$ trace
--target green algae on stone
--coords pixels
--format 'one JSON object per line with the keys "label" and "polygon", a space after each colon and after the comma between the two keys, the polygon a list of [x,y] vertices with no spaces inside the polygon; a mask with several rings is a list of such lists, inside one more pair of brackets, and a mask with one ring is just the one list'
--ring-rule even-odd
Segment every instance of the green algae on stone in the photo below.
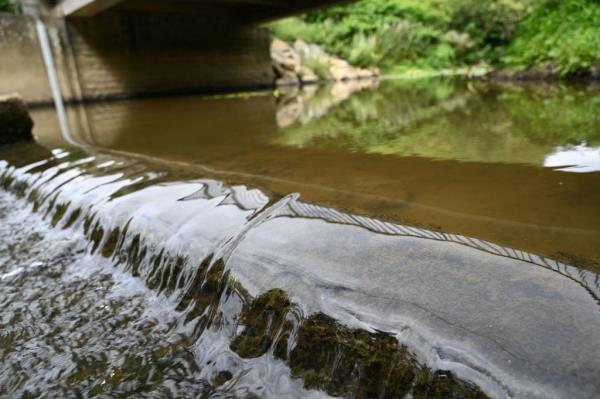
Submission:
{"label": "green algae on stone", "polygon": [[[0,147],[0,158],[6,161],[13,167],[18,168],[30,165],[45,160],[49,160],[53,159],[53,155],[51,151],[45,147],[33,141],[28,142],[21,142],[12,144],[9,146]],[[39,165],[27,170],[31,173],[44,170],[48,167],[47,162],[42,162]]]}
{"label": "green algae on stone", "polygon": [[412,391],[413,399],[484,399],[488,397],[474,385],[458,380],[452,373],[445,371],[440,371],[434,372],[428,368],[423,367],[421,372],[418,376]]}
{"label": "green algae on stone", "polygon": [[305,389],[317,389],[334,396],[361,398],[402,398],[409,394],[416,398],[461,398],[478,399],[487,397],[481,391],[472,385],[459,380],[448,371],[434,371],[418,363],[414,356],[391,334],[347,327],[322,313],[316,313],[301,322],[295,332],[293,323],[288,316],[295,305],[291,302],[285,292],[279,289],[272,289],[259,296],[245,306],[239,318],[244,328],[231,342],[230,348],[243,358],[257,358],[272,349],[276,357],[287,362],[294,378],[302,378]]}
{"label": "green algae on stone", "polygon": [[361,329],[352,329],[342,325],[323,313],[317,313],[308,318],[300,327],[296,345],[289,355],[289,363],[294,376],[303,378],[305,387],[311,389],[321,389],[334,396],[352,396],[361,398],[380,397],[403,397],[410,389],[415,376],[414,370],[416,363],[405,347],[400,345],[393,336],[382,333],[374,333]]}
{"label": "green algae on stone", "polygon": [[76,208],[78,209],[73,210],[63,226],[64,229],[70,228],[77,220],[79,217],[81,213],[81,208]]}
{"label": "green algae on stone", "polygon": [[93,214],[88,214],[84,217],[83,230],[85,236],[87,236],[89,234],[92,224],[94,221],[96,214],[97,213],[91,213]]}
{"label": "green algae on stone", "polygon": [[153,289],[157,288],[159,281],[157,274],[160,269],[163,262],[163,258],[165,250],[164,248],[159,251],[159,253],[150,257],[150,269],[146,277],[146,284],[148,288]]}
{"label": "green algae on stone", "polygon": [[184,294],[177,307],[177,311],[182,311],[187,310],[186,321],[187,322],[197,318],[204,314],[206,309],[212,304],[216,302],[226,287],[226,282],[227,278],[224,274],[224,263],[222,259],[213,260],[211,255],[201,262],[196,271],[190,286]]}
{"label": "green algae on stone", "polygon": [[291,303],[285,292],[279,289],[273,289],[263,294],[257,298],[242,312],[241,319],[244,329],[231,343],[231,349],[244,358],[254,358],[263,355],[271,347],[278,332],[283,324],[286,315],[290,308]]}
{"label": "green algae on stone", "polygon": [[120,237],[120,228],[114,228],[109,234],[102,248],[101,253],[103,257],[108,258],[112,256],[115,251],[118,242]]}
{"label": "green algae on stone", "polygon": [[131,241],[131,242],[125,253],[127,262],[130,266],[132,276],[139,277],[139,271],[142,260],[145,258],[147,252],[146,247],[140,248],[140,234],[136,234]]}
{"label": "green algae on stone", "polygon": [[104,235],[104,231],[102,227],[99,222],[97,222],[92,230],[89,238],[92,243],[92,247],[90,253],[94,254],[99,247],[101,242]]}
{"label": "green algae on stone", "polygon": [[177,287],[177,283],[181,274],[183,271],[186,264],[186,258],[181,256],[176,256],[175,259],[169,261],[164,268],[162,275],[161,282],[158,289],[159,293],[165,292],[169,293],[173,292]]}
{"label": "green algae on stone", "polygon": [[68,202],[66,203],[61,203],[56,205],[55,208],[53,216],[52,214],[51,225],[52,227],[56,227],[56,226],[60,221],[63,217],[68,209],[70,203]]}
{"label": "green algae on stone", "polygon": [[220,386],[224,384],[232,378],[233,376],[230,371],[224,370],[226,371],[220,371],[213,380],[213,384],[216,386]]}
{"label": "green algae on stone", "polygon": [[8,191],[11,187],[14,180],[14,177],[9,174],[9,172],[5,171],[0,178],[0,187]]}

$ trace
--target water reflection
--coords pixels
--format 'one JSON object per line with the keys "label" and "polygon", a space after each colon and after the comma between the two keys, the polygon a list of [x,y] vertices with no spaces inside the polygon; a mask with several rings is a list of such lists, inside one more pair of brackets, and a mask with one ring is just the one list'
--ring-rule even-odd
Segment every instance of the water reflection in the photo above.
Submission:
{"label": "water reflection", "polygon": [[577,171],[593,171],[584,164],[600,162],[600,156],[593,148],[600,145],[600,96],[595,88],[581,89],[569,86],[497,86],[485,83],[446,80],[420,81],[386,81],[381,83],[377,90],[358,92],[325,115],[304,118],[294,125],[285,127],[275,142],[283,145],[300,147],[347,148],[354,151],[405,156],[416,155],[430,158],[501,163],[523,163],[545,166],[545,158],[553,153],[555,148],[576,145],[580,151],[587,150],[586,159],[571,153],[563,155],[563,165],[584,166]]}

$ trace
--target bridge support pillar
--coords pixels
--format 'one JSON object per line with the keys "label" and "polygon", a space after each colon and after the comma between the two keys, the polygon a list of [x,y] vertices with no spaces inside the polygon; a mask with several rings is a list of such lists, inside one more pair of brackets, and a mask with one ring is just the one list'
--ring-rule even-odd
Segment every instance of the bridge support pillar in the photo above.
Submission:
{"label": "bridge support pillar", "polygon": [[265,29],[251,26],[241,26],[225,18],[214,18],[166,14],[108,12],[89,18],[79,18],[67,19],[66,27],[68,43],[75,75],[83,98],[119,97],[197,92],[218,92],[242,90],[272,86],[274,80],[269,53],[269,35]]}

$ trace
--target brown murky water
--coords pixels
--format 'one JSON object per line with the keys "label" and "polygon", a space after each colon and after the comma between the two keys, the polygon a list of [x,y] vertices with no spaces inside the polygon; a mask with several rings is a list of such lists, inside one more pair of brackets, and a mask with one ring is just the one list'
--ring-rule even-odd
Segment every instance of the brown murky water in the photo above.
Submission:
{"label": "brown murky water", "polygon": [[[191,165],[202,165],[204,172],[224,180],[256,186],[281,194],[298,191],[304,199],[356,213],[489,240],[510,247],[592,264],[600,261],[600,104],[599,88],[560,86],[495,86],[487,83],[436,80],[367,82],[323,88],[286,99],[264,94],[245,97],[212,99],[189,97],[91,104],[78,110],[79,123],[72,128],[77,140],[95,147],[128,152]],[[51,130],[40,111],[38,133]],[[53,136],[40,138],[55,145]]]}
{"label": "brown murky water", "polygon": [[216,98],[182,97],[92,103],[68,108],[69,131],[60,131],[53,109],[34,109],[38,143],[0,149],[0,210],[2,317],[0,321],[0,394],[9,396],[138,397],[448,397],[594,397],[599,392],[600,320],[598,309],[600,290],[600,99],[597,88],[565,86],[505,86],[456,80],[365,81],[288,93],[264,93]]}

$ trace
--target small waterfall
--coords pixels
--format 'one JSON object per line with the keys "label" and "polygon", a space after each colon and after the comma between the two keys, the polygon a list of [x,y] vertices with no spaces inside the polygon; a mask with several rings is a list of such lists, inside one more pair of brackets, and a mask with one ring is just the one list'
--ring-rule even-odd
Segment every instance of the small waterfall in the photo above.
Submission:
{"label": "small waterfall", "polygon": [[[465,237],[379,221],[301,202],[295,194],[273,199],[258,190],[206,178],[194,178],[185,171],[160,169],[138,160],[99,153],[91,155],[81,150],[56,150],[48,156],[14,165],[0,160],[0,185],[19,198],[22,207],[27,203],[51,228],[84,237],[84,253],[76,256],[99,259],[140,282],[172,307],[174,318],[192,347],[197,376],[217,395],[280,397],[284,396],[403,397],[549,397],[559,388],[583,397],[587,388],[572,380],[557,379],[558,383],[542,379],[530,366],[540,359],[514,353],[488,333],[453,324],[458,314],[445,313],[446,305],[431,303],[429,309],[404,298],[427,298],[422,292],[411,293],[411,285],[401,285],[389,291],[388,285],[403,280],[389,273],[395,268],[407,279],[415,279],[438,261],[431,257],[401,270],[397,262],[413,257],[412,248],[428,248],[429,252],[441,251],[462,268],[467,252],[480,262],[481,274],[456,275],[451,263],[435,272],[456,290],[475,290],[464,278],[483,279],[488,270],[497,270],[490,280],[504,278],[513,268],[521,268],[527,281],[546,295],[545,280],[564,285],[561,292],[581,305],[580,321],[597,311],[599,284],[597,275],[552,260]],[[482,318],[486,299],[477,299],[471,302],[451,305]],[[409,243],[402,259],[389,249],[388,241]],[[513,292],[500,283],[489,285],[496,292]],[[433,284],[442,298],[448,293],[443,286]],[[590,350],[593,340],[574,351]],[[548,331],[547,342],[561,338]],[[349,258],[338,244],[355,253]],[[509,307],[490,318],[504,317]],[[396,291],[410,296],[390,296]],[[412,275],[414,268],[424,269]]]}

